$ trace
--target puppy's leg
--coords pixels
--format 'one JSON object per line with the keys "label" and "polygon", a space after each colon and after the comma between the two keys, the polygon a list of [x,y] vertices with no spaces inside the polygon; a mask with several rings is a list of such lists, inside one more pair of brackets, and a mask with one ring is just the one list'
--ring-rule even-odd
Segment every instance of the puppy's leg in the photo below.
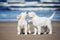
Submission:
{"label": "puppy's leg", "polygon": [[23,26],[25,27],[25,31],[24,29],[25,32],[25,35],[27,35],[27,25]]}
{"label": "puppy's leg", "polygon": [[44,29],[44,34],[47,34],[47,25]]}
{"label": "puppy's leg", "polygon": [[28,32],[31,33],[30,28]]}
{"label": "puppy's leg", "polygon": [[30,29],[30,25],[28,23],[28,33],[31,33]]}
{"label": "puppy's leg", "polygon": [[17,32],[18,30],[17,35],[19,35],[21,33],[20,26],[17,26]]}
{"label": "puppy's leg", "polygon": [[49,34],[52,34],[52,25],[50,23],[48,26],[49,31],[50,30]]}
{"label": "puppy's leg", "polygon": [[41,26],[38,26],[38,35],[42,34],[41,33]]}
{"label": "puppy's leg", "polygon": [[34,34],[32,35],[36,35],[37,32],[37,28],[34,28]]}

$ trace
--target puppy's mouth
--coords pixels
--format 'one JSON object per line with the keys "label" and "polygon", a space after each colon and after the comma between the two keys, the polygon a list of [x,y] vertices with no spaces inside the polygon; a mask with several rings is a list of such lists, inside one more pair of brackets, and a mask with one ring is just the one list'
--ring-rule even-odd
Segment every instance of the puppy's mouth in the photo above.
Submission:
{"label": "puppy's mouth", "polygon": [[33,17],[30,17],[31,20]]}

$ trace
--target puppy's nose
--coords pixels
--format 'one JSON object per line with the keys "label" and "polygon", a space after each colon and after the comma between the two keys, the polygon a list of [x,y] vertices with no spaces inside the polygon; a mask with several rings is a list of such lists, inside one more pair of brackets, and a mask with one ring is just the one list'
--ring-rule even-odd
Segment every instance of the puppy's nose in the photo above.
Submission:
{"label": "puppy's nose", "polygon": [[25,13],[28,14],[28,12]]}

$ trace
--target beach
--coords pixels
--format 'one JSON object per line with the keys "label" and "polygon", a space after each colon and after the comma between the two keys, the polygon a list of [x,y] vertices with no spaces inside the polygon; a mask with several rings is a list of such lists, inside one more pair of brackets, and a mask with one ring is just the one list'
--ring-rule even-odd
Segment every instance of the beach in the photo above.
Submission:
{"label": "beach", "polygon": [[17,23],[19,22],[0,22],[0,40],[60,40],[60,22],[58,21],[59,22],[54,21],[52,22],[53,30],[53,34],[48,34],[36,35],[30,34],[26,35],[22,34],[18,36],[17,35]]}

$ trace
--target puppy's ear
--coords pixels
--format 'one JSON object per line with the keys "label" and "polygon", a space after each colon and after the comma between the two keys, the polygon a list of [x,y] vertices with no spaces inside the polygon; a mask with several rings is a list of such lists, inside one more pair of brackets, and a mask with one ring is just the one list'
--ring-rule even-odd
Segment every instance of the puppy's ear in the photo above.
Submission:
{"label": "puppy's ear", "polygon": [[32,17],[35,17],[34,13],[33,15],[32,13]]}
{"label": "puppy's ear", "polygon": [[31,12],[32,17],[35,17],[36,13],[35,15],[35,12]]}
{"label": "puppy's ear", "polygon": [[21,15],[17,15],[17,19],[20,19],[21,17]]}

